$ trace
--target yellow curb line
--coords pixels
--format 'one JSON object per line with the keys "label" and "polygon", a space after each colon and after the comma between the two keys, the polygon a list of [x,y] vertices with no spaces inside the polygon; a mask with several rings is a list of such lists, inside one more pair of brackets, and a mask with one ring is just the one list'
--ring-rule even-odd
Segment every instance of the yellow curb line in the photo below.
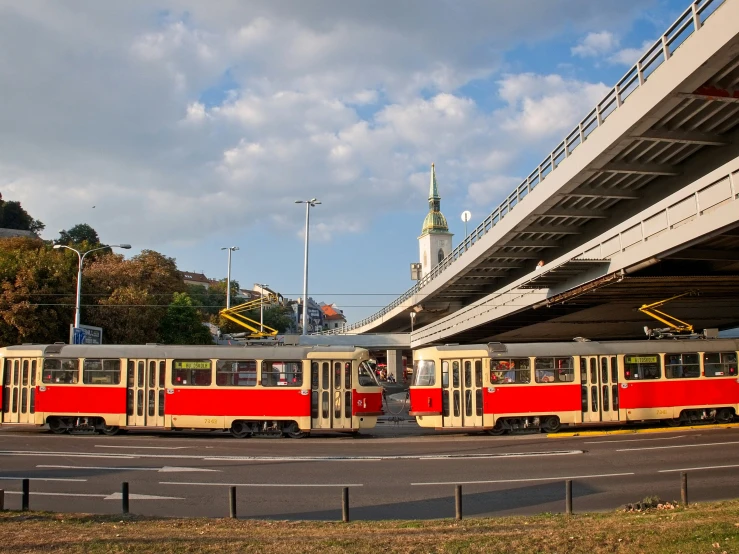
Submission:
{"label": "yellow curb line", "polygon": [[730,424],[720,424],[677,427],[640,429],[603,431],[579,431],[551,434],[547,434],[547,438],[562,438],[581,437],[596,436],[617,435],[628,434],[651,433],[659,433],[680,432],[688,430],[725,429],[735,428],[739,427],[739,423],[734,423]]}

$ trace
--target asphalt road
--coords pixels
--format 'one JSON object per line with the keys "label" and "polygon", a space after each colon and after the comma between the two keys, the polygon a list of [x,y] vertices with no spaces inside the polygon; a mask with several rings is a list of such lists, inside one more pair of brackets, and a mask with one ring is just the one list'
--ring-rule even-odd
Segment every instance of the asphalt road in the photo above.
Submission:
{"label": "asphalt road", "polygon": [[235,439],[223,434],[129,434],[121,436],[58,436],[36,429],[0,428],[0,488],[5,489],[5,508],[21,508],[21,478],[30,478],[30,509],[64,512],[121,513],[121,482],[130,483],[130,513],[162,516],[225,517],[229,514],[228,487],[237,486],[237,516],[248,518],[335,520],[341,519],[341,490],[348,486],[352,519],[416,519],[454,517],[454,485],[462,484],[465,517],[564,511],[565,479],[573,479],[574,511],[607,511],[654,494],[671,501],[680,498],[680,471],[688,471],[690,502],[695,502],[739,497],[739,429],[705,429],[620,435],[549,438],[542,434],[495,437],[485,435],[441,434],[417,428],[413,423],[385,423],[359,437],[331,435],[301,439]]}

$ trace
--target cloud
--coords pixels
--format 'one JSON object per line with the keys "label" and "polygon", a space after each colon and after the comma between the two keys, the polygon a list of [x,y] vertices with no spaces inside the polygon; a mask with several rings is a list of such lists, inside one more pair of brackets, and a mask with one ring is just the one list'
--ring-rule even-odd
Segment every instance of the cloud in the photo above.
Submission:
{"label": "cloud", "polygon": [[571,49],[571,54],[582,58],[591,57],[597,57],[612,51],[619,46],[619,39],[612,33],[608,31],[588,33],[584,39],[576,46]]}
{"label": "cloud", "polygon": [[608,57],[608,61],[614,64],[630,66],[634,65],[636,62],[655,42],[648,40],[643,42],[640,47],[632,48],[625,48],[617,51]]}

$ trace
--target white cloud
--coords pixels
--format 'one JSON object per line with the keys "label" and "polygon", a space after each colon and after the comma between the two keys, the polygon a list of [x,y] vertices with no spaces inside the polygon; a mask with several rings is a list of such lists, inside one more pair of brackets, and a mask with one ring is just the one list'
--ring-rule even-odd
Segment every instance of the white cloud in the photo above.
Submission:
{"label": "white cloud", "polygon": [[630,66],[634,65],[639,58],[653,45],[653,41],[644,41],[640,47],[632,48],[625,48],[617,51],[607,58],[609,62],[615,64]]}
{"label": "white cloud", "polygon": [[571,49],[572,55],[580,57],[596,57],[612,51],[619,46],[619,39],[612,33],[607,31],[588,33],[584,39],[576,46]]}

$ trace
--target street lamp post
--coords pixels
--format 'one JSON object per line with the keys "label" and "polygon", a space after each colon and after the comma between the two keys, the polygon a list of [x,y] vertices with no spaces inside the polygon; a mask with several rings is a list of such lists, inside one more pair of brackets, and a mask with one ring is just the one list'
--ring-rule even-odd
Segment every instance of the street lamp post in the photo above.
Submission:
{"label": "street lamp post", "polygon": [[227,290],[226,309],[230,308],[231,301],[230,294],[230,289],[231,277],[230,279],[231,271],[231,256],[233,251],[239,250],[239,246],[233,246],[231,247],[222,247],[221,250],[228,250],[228,257],[227,280]]}
{"label": "street lamp post", "polygon": [[309,224],[310,208],[322,203],[315,198],[312,199],[295,201],[296,204],[306,204],[305,240],[304,273],[303,302],[302,331],[303,336],[307,334],[307,306],[308,274],[308,263],[309,241]]}
{"label": "street lamp post", "polygon": [[417,314],[415,313],[417,312],[410,312],[411,328],[411,333],[413,333],[415,319]]}
{"label": "street lamp post", "polygon": [[263,305],[264,289],[270,285],[264,284],[259,284],[260,290],[260,333],[263,333],[264,326],[263,321],[264,318]]}
{"label": "street lamp post", "polygon": [[53,246],[54,249],[58,249],[62,248],[71,250],[78,255],[78,265],[77,284],[76,297],[75,312],[74,327],[79,329],[80,323],[81,289],[82,277],[83,262],[87,254],[107,248],[116,248],[131,249],[131,244],[105,245],[87,251],[83,253],[69,246],[57,244]]}

